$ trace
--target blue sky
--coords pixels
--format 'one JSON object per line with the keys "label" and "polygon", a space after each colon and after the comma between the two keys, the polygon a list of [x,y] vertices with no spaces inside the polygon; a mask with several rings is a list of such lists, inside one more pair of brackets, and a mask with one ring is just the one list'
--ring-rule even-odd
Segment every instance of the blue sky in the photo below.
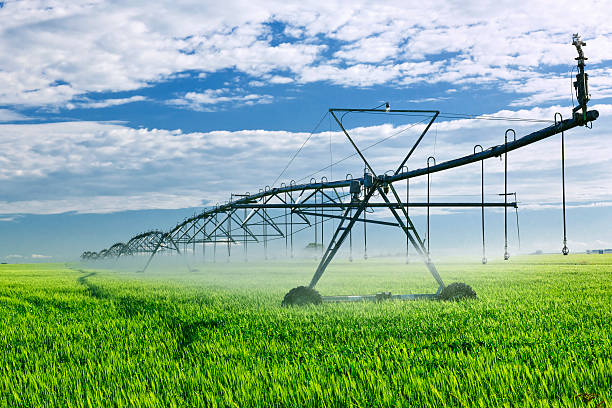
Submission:
{"label": "blue sky", "polygon": [[[101,249],[149,228],[167,228],[206,206],[227,200],[232,192],[256,191],[274,181],[290,158],[330,107],[372,107],[388,100],[397,109],[437,109],[443,112],[553,120],[554,111],[569,116],[572,104],[570,84],[576,50],[570,45],[572,32],[580,32],[585,40],[592,106],[602,114],[592,130],[576,129],[566,134],[570,248],[579,252],[589,248],[612,247],[611,216],[612,193],[610,131],[612,107],[612,29],[607,1],[557,2],[534,1],[526,8],[509,1],[355,2],[276,2],[230,1],[222,2],[6,1],[0,3],[0,161],[0,259],[18,261],[76,258],[82,251]],[[510,189],[518,193],[521,205],[523,252],[560,247],[560,197],[559,138],[553,138],[510,155]],[[501,143],[505,129],[513,126],[519,136],[547,125],[543,123],[461,120],[440,118],[408,166],[421,168],[430,154],[440,161],[468,154],[478,142],[486,147]],[[352,115],[345,122],[361,144],[368,145],[403,129],[403,133],[367,152],[381,172],[399,163],[420,129],[414,118]],[[351,149],[327,116],[281,182],[306,176],[344,178],[347,172],[358,175],[363,165],[351,159],[323,172],[316,171],[349,154]],[[476,253],[480,245],[473,211],[437,210],[434,246],[441,253],[463,250]],[[434,190],[438,199],[478,199],[479,165],[434,176]],[[493,200],[503,189],[503,162],[487,161],[487,191]],[[460,246],[448,230],[471,230]],[[423,198],[425,180],[414,180],[414,196]],[[499,236],[499,222],[488,223],[493,246]],[[415,210],[417,223],[424,220]]]}

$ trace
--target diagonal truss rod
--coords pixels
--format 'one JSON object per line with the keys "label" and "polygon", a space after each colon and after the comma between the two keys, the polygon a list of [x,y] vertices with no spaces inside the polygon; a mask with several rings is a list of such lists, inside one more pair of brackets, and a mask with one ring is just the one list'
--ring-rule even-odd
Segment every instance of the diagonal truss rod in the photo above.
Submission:
{"label": "diagonal truss rod", "polygon": [[[346,209],[342,218],[317,268],[309,285],[313,289],[323,274],[325,270],[350,232],[353,226],[361,214],[367,206],[369,200],[377,189],[371,187],[352,216],[349,213],[353,210],[350,207]],[[344,225],[348,220],[348,223],[345,227]]]}

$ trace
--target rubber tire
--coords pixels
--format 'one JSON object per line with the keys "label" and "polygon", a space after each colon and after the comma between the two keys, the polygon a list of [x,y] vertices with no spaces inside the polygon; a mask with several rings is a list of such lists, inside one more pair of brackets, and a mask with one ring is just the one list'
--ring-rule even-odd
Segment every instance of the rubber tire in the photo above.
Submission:
{"label": "rubber tire", "polygon": [[315,290],[311,288],[304,286],[298,286],[298,287],[291,289],[285,296],[280,306],[300,306],[313,304],[314,305],[321,304],[323,300],[320,294]]}
{"label": "rubber tire", "polygon": [[438,296],[438,300],[453,301],[458,301],[464,299],[476,299],[477,297],[476,293],[473,288],[466,284],[461,282],[455,282],[445,287]]}

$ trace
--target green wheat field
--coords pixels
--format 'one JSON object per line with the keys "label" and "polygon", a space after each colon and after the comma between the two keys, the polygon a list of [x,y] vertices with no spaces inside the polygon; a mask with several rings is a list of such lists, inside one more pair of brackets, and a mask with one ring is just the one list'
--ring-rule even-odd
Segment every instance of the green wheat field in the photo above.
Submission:
{"label": "green wheat field", "polygon": [[[315,261],[243,263],[192,264],[193,272],[181,266],[153,268],[145,273],[105,269],[93,264],[0,265],[0,406],[11,407],[520,407],[612,407],[612,255],[573,255],[567,256],[523,256],[487,264],[443,261],[438,268],[446,283],[461,281],[472,285],[480,299],[458,302],[441,302],[428,300],[345,303],[286,308],[279,306],[284,294],[293,287],[308,283],[316,265]],[[433,293],[436,285],[422,264],[393,259],[372,259],[364,262],[334,262],[316,288],[324,295],[367,294],[390,290],[394,293]]]}

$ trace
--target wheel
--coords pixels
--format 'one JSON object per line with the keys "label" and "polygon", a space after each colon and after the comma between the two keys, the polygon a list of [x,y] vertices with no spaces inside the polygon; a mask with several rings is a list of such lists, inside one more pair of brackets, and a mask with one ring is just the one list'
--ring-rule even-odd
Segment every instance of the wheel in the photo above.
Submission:
{"label": "wheel", "polygon": [[477,298],[476,292],[468,285],[464,283],[456,282],[445,287],[438,296],[439,301],[440,300],[455,301],[472,298],[473,299]]}
{"label": "wheel", "polygon": [[313,304],[321,304],[323,300],[320,294],[315,290],[311,288],[304,286],[300,286],[290,290],[285,296],[281,304],[283,306],[290,306],[297,305],[299,306]]}

